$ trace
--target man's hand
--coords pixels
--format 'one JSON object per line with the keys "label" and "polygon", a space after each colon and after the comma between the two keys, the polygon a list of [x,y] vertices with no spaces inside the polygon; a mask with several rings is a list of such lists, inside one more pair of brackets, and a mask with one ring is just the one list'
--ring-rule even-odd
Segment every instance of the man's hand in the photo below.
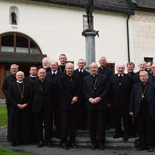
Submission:
{"label": "man's hand", "polygon": [[76,101],[77,103],[78,97],[73,97],[71,103],[71,105],[75,103]]}
{"label": "man's hand", "polygon": [[133,112],[129,112],[130,116],[133,116],[134,113]]}
{"label": "man's hand", "polygon": [[96,103],[99,103],[102,99],[100,97],[96,97],[95,100]]}
{"label": "man's hand", "polygon": [[93,98],[92,97],[89,101],[90,103],[95,104],[96,104],[96,100]]}

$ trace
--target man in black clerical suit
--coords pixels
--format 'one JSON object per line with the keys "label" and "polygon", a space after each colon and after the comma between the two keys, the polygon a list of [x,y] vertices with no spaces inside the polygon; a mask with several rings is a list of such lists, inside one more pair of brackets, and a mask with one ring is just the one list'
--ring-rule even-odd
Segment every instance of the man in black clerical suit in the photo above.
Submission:
{"label": "man in black clerical suit", "polygon": [[140,77],[140,82],[134,84],[131,95],[129,110],[130,115],[132,116],[134,115],[137,119],[137,124],[139,136],[139,145],[138,150],[142,150],[147,149],[149,153],[154,151],[153,146],[153,119],[155,119],[155,84],[148,82],[148,73],[145,71],[140,71],[139,75]]}
{"label": "man in black clerical suit", "polygon": [[42,59],[42,67],[46,70],[46,74],[47,73],[51,71],[50,66],[50,59],[45,57],[45,58]]}
{"label": "man in black clerical suit", "polygon": [[[58,81],[59,77],[63,75],[64,73],[57,70],[58,68],[58,62],[56,61],[52,61],[51,64],[51,72],[48,72],[46,76],[46,79],[52,83],[53,83],[53,90],[54,90],[52,98],[53,106],[53,112],[52,114],[54,117],[54,123],[56,127],[55,136],[58,138],[60,138],[61,132],[61,122],[60,107],[60,96],[59,83]],[[53,122],[53,121],[51,122],[52,124]]]}
{"label": "man in black clerical suit", "polygon": [[9,88],[9,102],[11,103],[10,110],[10,122],[11,138],[12,146],[15,146],[19,144],[20,143],[25,143],[23,144],[30,142],[31,138],[31,130],[30,121],[31,119],[30,114],[31,110],[29,106],[31,102],[32,97],[31,90],[30,86],[25,82],[23,82],[24,77],[24,73],[22,71],[18,71],[16,74],[16,77],[17,81],[11,84]]}
{"label": "man in black clerical suit", "polygon": [[[33,66],[31,66],[29,71],[30,75],[24,78],[24,81],[30,85],[31,87],[31,89],[33,89],[33,85],[34,83],[37,79],[37,67]],[[36,132],[35,125],[34,116],[32,110],[32,103],[30,106],[31,110],[31,114],[30,112],[31,118],[31,130],[32,128],[31,133],[33,141],[36,141],[36,134],[35,130]]]}
{"label": "man in black clerical suit", "polygon": [[[115,134],[113,137],[114,138],[118,138],[123,136],[123,140],[126,141],[128,140],[129,135],[133,130],[132,122],[130,120],[130,116],[128,112],[129,107],[129,103],[132,86],[132,80],[130,76],[124,73],[125,67],[125,65],[123,64],[119,64],[118,63],[117,68],[118,73],[110,77],[109,86],[110,84],[110,100],[113,116],[114,118]],[[124,132],[124,136],[123,134],[121,126],[121,118],[123,119]]]}
{"label": "man in black clerical suit", "polygon": [[[52,118],[52,90],[52,84],[48,81],[45,79],[46,75],[46,73],[45,69],[42,68],[38,70],[38,80],[34,82],[33,89],[33,98],[32,111],[34,112],[34,116],[36,128],[36,135],[38,142],[37,146],[38,148],[43,146],[44,142],[48,147],[52,147],[51,139],[52,135],[52,124],[51,126]],[[43,132],[43,127],[44,127],[44,131],[46,132]],[[42,134],[45,133],[45,136]],[[43,125],[44,123],[44,126]]]}
{"label": "man in black clerical suit", "polygon": [[113,75],[113,71],[109,68],[107,66],[107,61],[105,57],[101,57],[99,60],[100,66],[98,69],[98,73],[102,74],[108,77],[107,78],[109,81],[110,76]]}
{"label": "man in black clerical suit", "polygon": [[7,139],[8,141],[12,140],[10,138],[10,122],[9,124],[10,120],[9,122],[10,119],[9,114],[11,103],[9,101],[9,97],[8,99],[9,95],[9,87],[12,83],[16,82],[16,74],[18,70],[18,65],[14,64],[13,63],[10,67],[10,72],[11,74],[6,77],[5,78],[3,83],[2,90],[6,98],[6,104],[7,110],[8,122],[7,135]]}
{"label": "man in black clerical suit", "polygon": [[[101,74],[105,75],[106,76],[108,81],[109,81],[111,75],[113,75],[113,73],[112,68],[111,70],[108,66],[107,68],[107,61],[105,57],[101,57],[99,60],[100,67],[98,69],[98,73]],[[109,105],[108,103],[106,110],[106,128],[109,129],[112,127],[113,127],[113,122],[112,117],[111,110],[109,106]]]}
{"label": "man in black clerical suit", "polygon": [[144,61],[140,61],[138,65],[139,69],[139,71],[135,73],[134,77],[133,78],[133,82],[134,84],[138,82],[140,82],[139,72],[141,71],[145,71],[146,69],[146,62]]}
{"label": "man in black clerical suit", "polygon": [[26,77],[25,77],[24,81],[25,81],[30,85],[32,86],[35,81],[37,80],[37,67],[33,66],[31,66],[29,71],[30,75]]}
{"label": "man in black clerical suit", "polygon": [[73,74],[78,76],[80,80],[81,84],[80,83],[81,88],[80,86],[80,91],[78,101],[78,113],[81,115],[78,115],[78,129],[87,129],[87,114],[85,100],[84,91],[83,93],[82,85],[84,77],[88,76],[89,75],[91,74],[84,69],[84,68],[86,64],[86,63],[83,59],[79,59],[77,64],[78,66],[79,67],[75,70],[74,70]]}
{"label": "man in black clerical suit", "polygon": [[67,62],[67,58],[65,54],[61,54],[59,57],[60,65],[58,67],[58,71],[63,72],[65,72],[65,66]]}
{"label": "man in black clerical suit", "polygon": [[[67,63],[65,67],[66,74],[65,74],[59,78],[59,84],[61,96],[60,106],[61,114],[61,140],[60,144],[62,148],[67,149],[70,147],[74,148],[78,148],[77,147],[75,144],[76,133],[77,123],[77,104],[79,93],[80,84],[78,76],[74,75],[73,76],[74,66],[72,63]],[[66,140],[69,138],[69,141]]]}
{"label": "man in black clerical suit", "polygon": [[155,63],[153,63],[152,66],[152,72],[149,77],[149,81],[153,83],[155,83]]}
{"label": "man in black clerical suit", "polygon": [[98,67],[96,63],[91,63],[90,66],[90,72],[91,74],[84,78],[83,87],[84,94],[85,94],[88,113],[89,123],[90,134],[91,140],[91,145],[92,143],[91,149],[96,149],[97,147],[98,146],[100,150],[104,150],[105,134],[105,128],[106,120],[105,115],[108,98],[108,83],[106,78],[107,77],[101,74],[98,74]]}
{"label": "man in black clerical suit", "polygon": [[[134,82],[137,77],[137,76],[134,72],[135,64],[132,62],[128,62],[126,66],[127,68],[127,75],[128,75],[132,78],[132,82]],[[137,127],[136,118],[133,117],[133,119],[130,115],[130,121],[133,125],[133,131],[131,131],[130,136],[137,137]]]}

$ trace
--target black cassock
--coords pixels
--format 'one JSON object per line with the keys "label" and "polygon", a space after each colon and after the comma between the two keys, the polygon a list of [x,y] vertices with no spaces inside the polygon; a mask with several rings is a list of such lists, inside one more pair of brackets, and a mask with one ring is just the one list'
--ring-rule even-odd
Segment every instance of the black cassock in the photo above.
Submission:
{"label": "black cassock", "polygon": [[[30,142],[31,138],[31,130],[30,123],[31,117],[30,112],[31,114],[30,106],[29,106],[31,102],[31,96],[32,98],[31,90],[30,86],[26,83],[25,82],[21,83],[16,82],[12,84],[11,85],[9,88],[9,100],[11,104],[10,111],[10,126],[11,132],[10,134],[11,138],[11,142]],[[17,104],[25,104],[25,103],[29,105],[24,108],[25,109],[19,109],[17,106]]]}

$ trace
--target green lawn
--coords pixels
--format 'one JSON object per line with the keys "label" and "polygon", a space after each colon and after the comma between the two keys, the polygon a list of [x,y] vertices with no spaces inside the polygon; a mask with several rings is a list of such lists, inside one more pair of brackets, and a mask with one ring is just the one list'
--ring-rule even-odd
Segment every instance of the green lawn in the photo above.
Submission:
{"label": "green lawn", "polygon": [[0,127],[1,127],[7,124],[7,114],[6,107],[7,106],[4,105],[0,106]]}
{"label": "green lawn", "polygon": [[0,146],[0,155],[29,155],[31,154],[21,153],[17,153],[6,149]]}

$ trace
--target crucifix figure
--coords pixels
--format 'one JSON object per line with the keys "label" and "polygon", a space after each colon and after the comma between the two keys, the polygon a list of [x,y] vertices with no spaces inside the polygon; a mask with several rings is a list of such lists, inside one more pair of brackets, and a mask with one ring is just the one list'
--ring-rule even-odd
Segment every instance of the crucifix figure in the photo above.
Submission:
{"label": "crucifix figure", "polygon": [[93,1],[94,0],[88,0],[88,3],[86,7],[87,21],[89,28],[90,29],[92,29],[92,25],[93,21],[92,22],[93,19],[92,14],[94,10]]}

